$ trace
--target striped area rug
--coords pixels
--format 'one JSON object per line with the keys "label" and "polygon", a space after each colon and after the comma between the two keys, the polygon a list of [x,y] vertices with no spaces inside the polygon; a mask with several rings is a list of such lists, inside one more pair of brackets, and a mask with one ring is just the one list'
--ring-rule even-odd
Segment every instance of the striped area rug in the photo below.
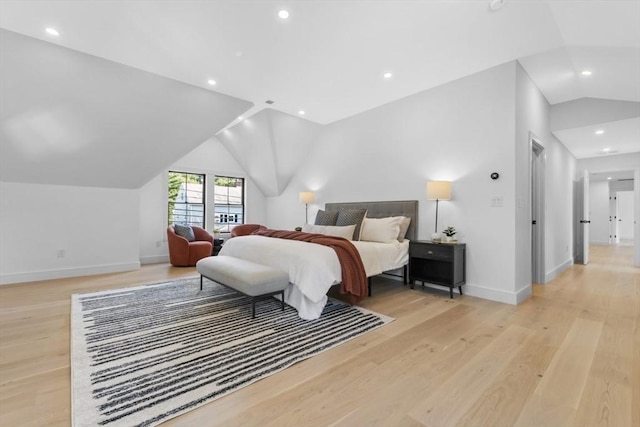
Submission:
{"label": "striped area rug", "polygon": [[199,288],[199,277],[158,284],[72,296],[71,326],[72,406],[74,426],[153,426],[204,404],[389,322],[393,319],[336,301],[329,301],[320,319],[309,321],[301,320],[289,305],[283,314],[279,301],[272,298],[256,303],[256,319],[251,318],[250,299],[206,279],[203,292]]}

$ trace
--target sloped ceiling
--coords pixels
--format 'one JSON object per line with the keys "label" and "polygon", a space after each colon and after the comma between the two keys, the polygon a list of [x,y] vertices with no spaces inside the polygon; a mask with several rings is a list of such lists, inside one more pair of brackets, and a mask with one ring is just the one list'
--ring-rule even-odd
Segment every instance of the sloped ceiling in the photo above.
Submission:
{"label": "sloped ceiling", "polygon": [[580,99],[552,105],[550,115],[550,126],[553,133],[575,157],[579,159],[617,154],[640,152],[640,102],[614,100],[591,98]]}
{"label": "sloped ceiling", "polygon": [[286,187],[307,154],[323,126],[288,114],[269,109],[265,109],[230,128],[223,131],[217,136],[256,183],[265,196],[276,196],[281,194]]}
{"label": "sloped ceiling", "polygon": [[250,102],[197,87],[5,30],[0,30],[0,85],[2,93],[0,100],[0,181],[120,188],[138,188],[185,154],[206,140],[252,106]]}

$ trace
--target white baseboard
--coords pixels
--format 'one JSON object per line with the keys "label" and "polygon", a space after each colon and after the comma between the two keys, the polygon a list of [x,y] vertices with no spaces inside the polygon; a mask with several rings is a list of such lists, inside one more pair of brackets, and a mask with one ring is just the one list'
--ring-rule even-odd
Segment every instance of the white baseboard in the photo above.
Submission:
{"label": "white baseboard", "polygon": [[[466,284],[467,285],[463,285],[463,294],[466,295],[514,305],[516,305],[525,300],[526,300],[531,293],[531,285],[520,290],[516,293],[512,293],[495,289]],[[449,288],[445,286],[442,286],[429,283],[425,283],[425,287],[430,287],[448,292]],[[457,287],[453,289],[455,294],[460,294]],[[415,284],[416,288],[422,284]]]}
{"label": "white baseboard", "polygon": [[127,263],[93,266],[41,271],[4,274],[0,275],[0,285],[14,284],[19,283],[66,278],[102,274],[128,271],[140,269],[140,262],[135,262],[131,263]]}
{"label": "white baseboard", "polygon": [[141,257],[140,259],[140,263],[141,265],[154,264],[161,263],[165,263],[169,262],[169,256],[167,255],[159,255],[155,256],[149,256]]}
{"label": "white baseboard", "polygon": [[502,290],[471,285],[463,285],[463,293],[467,295],[495,301],[513,305],[516,305],[528,298],[531,292],[531,288],[530,286],[522,288],[517,292],[509,292]]}
{"label": "white baseboard", "polygon": [[569,259],[549,272],[545,274],[545,284],[548,283],[553,280],[557,277],[564,271],[569,268],[574,264],[574,260],[573,258],[569,258]]}

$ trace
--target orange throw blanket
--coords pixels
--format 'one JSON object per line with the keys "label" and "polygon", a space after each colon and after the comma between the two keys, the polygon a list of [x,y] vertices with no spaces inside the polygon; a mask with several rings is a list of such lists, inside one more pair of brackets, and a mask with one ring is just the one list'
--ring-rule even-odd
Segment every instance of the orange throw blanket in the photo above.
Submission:
{"label": "orange throw blanket", "polygon": [[265,229],[267,230],[257,230],[251,234],[255,235],[294,240],[319,244],[330,247],[335,250],[341,266],[342,282],[339,287],[339,293],[348,295],[348,302],[353,305],[357,303],[367,296],[368,288],[367,279],[362,260],[355,246],[348,240],[341,237],[337,237],[296,231]]}

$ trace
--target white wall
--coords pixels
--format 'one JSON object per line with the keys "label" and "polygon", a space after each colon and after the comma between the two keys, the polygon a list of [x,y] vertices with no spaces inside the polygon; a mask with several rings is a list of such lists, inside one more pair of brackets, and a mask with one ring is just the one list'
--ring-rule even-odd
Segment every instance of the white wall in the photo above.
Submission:
{"label": "white wall", "polygon": [[531,153],[530,138],[532,133],[544,148],[544,193],[545,215],[543,219],[545,242],[544,248],[545,282],[550,281],[573,263],[573,182],[575,174],[576,160],[569,152],[553,135],[550,130],[550,105],[521,66],[517,63],[516,110],[516,190],[518,205],[516,212],[516,288],[521,294],[530,289],[531,281],[531,204],[530,157]]}
{"label": "white wall", "polygon": [[[427,239],[433,231],[435,218],[435,202],[426,200],[425,188],[427,180],[444,179],[453,181],[453,201],[439,203],[439,230],[450,225],[459,230],[459,238],[467,244],[467,294],[513,303],[517,300],[514,283],[515,247],[515,149],[514,145],[515,119],[515,63],[511,62],[405,98],[326,126],[291,182],[280,197],[267,198],[267,222],[273,227],[290,229],[303,223],[305,206],[298,202],[298,191],[311,190],[316,191],[317,203],[310,207],[310,219],[325,202],[395,200],[417,199],[419,203],[419,239]],[[489,207],[492,196],[503,196],[503,207]],[[494,170],[502,176],[496,182],[489,178]]]}
{"label": "white wall", "polygon": [[[139,199],[137,190],[131,190],[0,182],[0,283],[13,283],[139,269],[138,233],[139,229]],[[59,251],[64,251],[64,256],[59,258]]]}
{"label": "white wall", "polygon": [[610,226],[609,217],[610,213],[609,194],[609,183],[606,181],[591,181],[589,189],[589,219],[591,222],[589,228],[589,240],[591,244],[609,244]]}
{"label": "white wall", "polygon": [[[186,172],[203,173],[207,175],[207,200],[213,200],[214,185],[210,185],[216,175],[227,175],[245,178],[245,196],[246,200],[245,213],[245,222],[266,223],[266,216],[265,199],[260,190],[217,138],[213,137],[167,168],[167,171],[172,170]],[[140,190],[140,260],[143,264],[168,261],[168,252],[166,239],[168,199],[167,194],[168,183],[167,172],[163,172],[143,186]],[[214,219],[213,205],[209,203],[206,215],[206,228],[212,232]]]}

